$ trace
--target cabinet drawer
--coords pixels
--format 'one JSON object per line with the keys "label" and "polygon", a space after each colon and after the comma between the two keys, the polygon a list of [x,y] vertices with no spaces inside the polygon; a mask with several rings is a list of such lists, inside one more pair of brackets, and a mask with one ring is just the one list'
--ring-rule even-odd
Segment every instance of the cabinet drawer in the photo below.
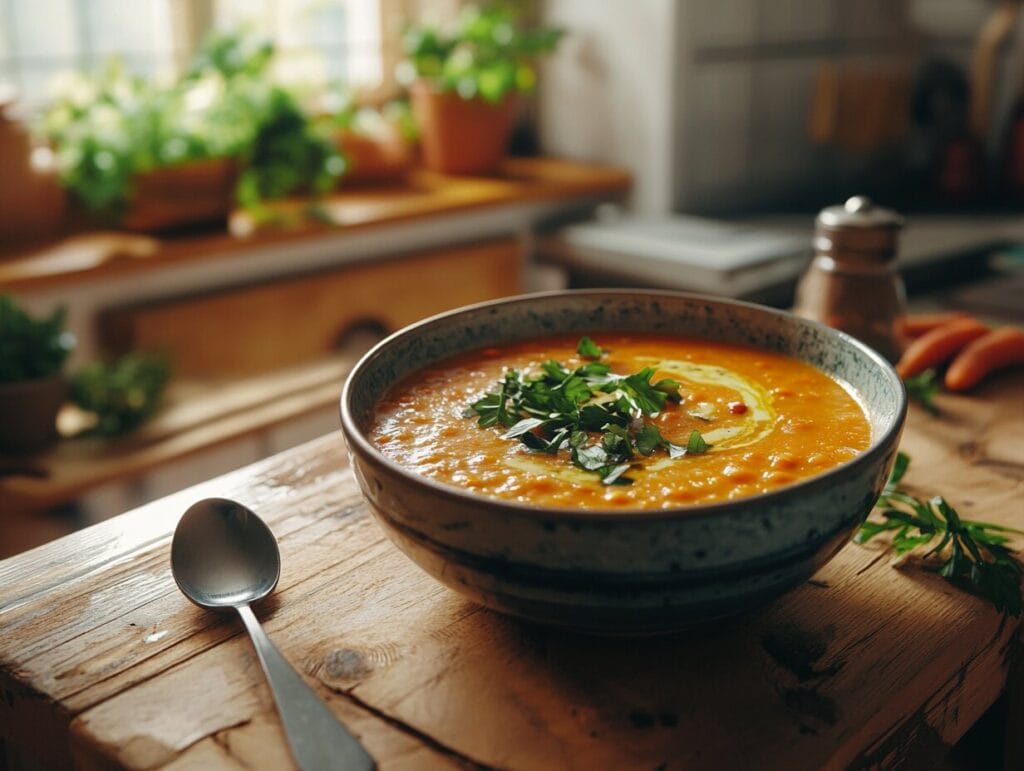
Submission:
{"label": "cabinet drawer", "polygon": [[518,293],[522,285],[523,256],[520,241],[510,238],[399,256],[328,271],[218,291],[214,293],[105,309],[99,317],[101,343],[114,354],[132,350],[165,351],[172,358],[175,374],[199,376],[246,375],[313,360],[336,349],[353,329],[367,325],[387,333],[430,315],[459,306]]}

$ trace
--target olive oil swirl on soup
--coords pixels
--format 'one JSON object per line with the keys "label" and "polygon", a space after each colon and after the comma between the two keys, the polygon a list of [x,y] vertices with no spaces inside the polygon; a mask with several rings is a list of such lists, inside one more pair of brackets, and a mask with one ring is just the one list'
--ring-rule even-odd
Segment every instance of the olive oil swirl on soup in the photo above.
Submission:
{"label": "olive oil swirl on soup", "polygon": [[[863,409],[842,384],[812,366],[786,356],[746,346],[677,337],[602,332],[593,336],[603,350],[586,357],[578,351],[578,337],[552,337],[466,353],[419,371],[391,389],[378,404],[370,437],[388,458],[426,477],[483,495],[527,504],[587,508],[665,508],[725,501],[771,491],[821,473],[853,458],[869,446],[871,430]],[[619,428],[596,429],[555,435],[558,448],[536,449],[552,442],[550,423],[532,428],[533,437],[509,436],[544,419],[525,412],[485,428],[488,394],[493,405],[509,371],[524,380],[544,378],[545,366],[583,374],[589,362],[611,374],[589,378],[594,393],[584,402],[612,410],[633,408]],[[670,395],[656,412],[641,415],[627,385],[616,391],[615,377],[650,373],[649,383]],[[602,446],[619,443],[621,465],[594,470],[587,460],[603,454]],[[652,451],[650,436],[664,438]],[[529,418],[511,431],[508,422]]]}

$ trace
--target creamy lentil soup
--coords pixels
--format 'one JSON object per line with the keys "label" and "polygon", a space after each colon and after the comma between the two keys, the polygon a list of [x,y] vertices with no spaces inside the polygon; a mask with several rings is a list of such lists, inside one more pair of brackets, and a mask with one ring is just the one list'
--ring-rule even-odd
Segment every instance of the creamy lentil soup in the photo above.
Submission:
{"label": "creamy lentil soup", "polygon": [[[584,356],[577,337],[546,338],[463,354],[416,373],[387,392],[378,404],[370,438],[388,458],[427,477],[490,497],[530,504],[587,508],[662,508],[718,502],[764,493],[821,473],[856,456],[870,445],[870,427],[862,407],[841,383],[812,366],[786,356],[746,346],[675,337],[614,333],[594,335],[603,350],[598,355]],[[591,391],[583,403],[611,409],[621,405],[622,427],[557,433],[540,413],[517,413],[518,429],[510,420],[485,426],[489,393],[492,406],[505,397],[496,396],[510,372],[526,381],[539,377],[557,361],[554,381],[570,372],[588,376]],[[669,395],[660,408],[641,414],[636,405],[642,396],[615,378],[640,372],[643,381]],[[607,442],[626,442],[628,459],[611,471],[611,464],[595,471],[586,462]],[[523,440],[524,427],[533,435],[528,447]],[[656,439],[644,445],[641,436]]]}

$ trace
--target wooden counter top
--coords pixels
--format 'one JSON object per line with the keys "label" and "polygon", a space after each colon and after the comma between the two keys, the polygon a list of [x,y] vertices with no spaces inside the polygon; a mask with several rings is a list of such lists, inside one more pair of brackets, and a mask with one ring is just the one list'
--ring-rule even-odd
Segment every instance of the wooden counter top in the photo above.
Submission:
{"label": "wooden counter top", "polygon": [[[347,232],[493,206],[604,198],[624,194],[632,183],[629,173],[622,169],[548,158],[509,158],[495,177],[468,177],[446,176],[424,170],[414,170],[402,184],[370,188],[342,188],[337,194],[320,202],[321,209],[336,225],[332,227],[300,216],[294,226],[257,228],[245,212],[234,212],[229,229],[155,238],[120,232],[85,233],[42,246],[26,255],[23,249],[0,248],[0,291],[13,292],[26,291],[234,254],[255,247],[275,244],[296,245],[314,241],[339,228]],[[296,215],[309,201],[276,202],[275,210]]]}
{"label": "wooden counter top", "polygon": [[[721,625],[671,637],[630,640],[596,639],[527,625],[483,610],[430,580],[390,544],[370,517],[346,464],[341,438],[334,434],[0,563],[0,738],[9,755],[56,767],[287,768],[291,765],[270,696],[240,623],[193,607],[176,589],[169,572],[169,539],[179,515],[194,499],[214,495],[234,497],[257,511],[273,528],[280,542],[284,569],[277,592],[258,610],[271,637],[378,760],[382,769],[466,768],[573,769],[894,767],[910,757],[910,767],[928,767],[977,720],[1003,689],[1017,648],[1020,619],[1003,619],[989,605],[918,569],[894,570],[881,550],[850,545],[808,582],[756,613]],[[1020,489],[1024,478],[1024,372],[1001,376],[969,396],[940,396],[941,418],[912,407],[902,446],[914,459],[906,483],[921,494],[943,493],[965,516],[1024,526]]]}

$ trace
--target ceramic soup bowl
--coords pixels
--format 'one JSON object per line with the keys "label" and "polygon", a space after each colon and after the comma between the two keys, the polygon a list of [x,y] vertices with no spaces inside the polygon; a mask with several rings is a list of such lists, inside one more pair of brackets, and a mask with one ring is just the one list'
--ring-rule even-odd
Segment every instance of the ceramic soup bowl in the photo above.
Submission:
{"label": "ceramic soup bowl", "polygon": [[[847,335],[781,311],[745,303],[679,293],[626,290],[586,290],[538,294],[475,305],[430,318],[395,333],[367,353],[350,374],[341,397],[342,424],[355,476],[374,515],[395,544],[432,577],[492,609],[536,621],[604,634],[638,634],[673,630],[748,610],[800,583],[836,554],[871,510],[892,467],[906,412],[906,397],[900,378],[880,355]],[[590,510],[521,504],[489,498],[423,477],[385,457],[367,437],[379,396],[414,371],[465,351],[556,334],[599,335],[602,330],[675,334],[754,346],[800,359],[845,382],[864,407],[871,427],[871,445],[857,457],[821,474],[769,493],[713,504],[651,510]]]}

